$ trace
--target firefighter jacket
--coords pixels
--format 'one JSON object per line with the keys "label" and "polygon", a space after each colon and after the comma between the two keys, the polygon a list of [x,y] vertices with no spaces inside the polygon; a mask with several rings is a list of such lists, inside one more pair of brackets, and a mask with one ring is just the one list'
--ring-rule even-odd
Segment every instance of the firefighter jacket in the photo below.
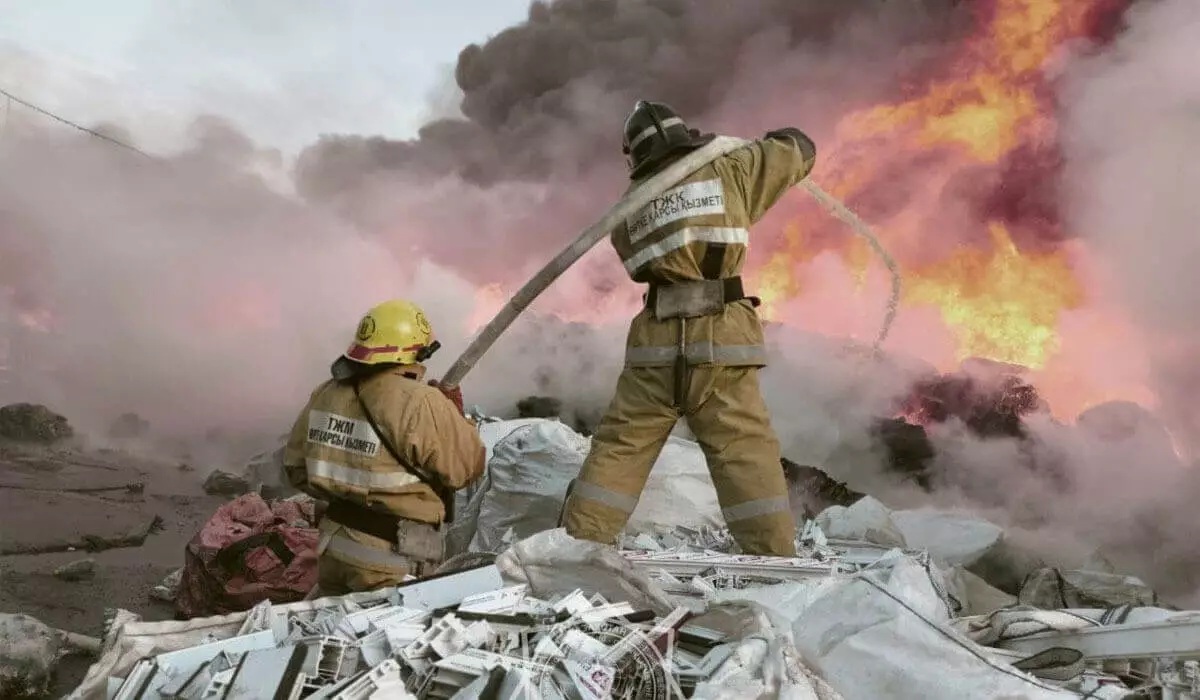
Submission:
{"label": "firefighter jacket", "polygon": [[[762,138],[714,160],[656,199],[615,229],[609,238],[630,277],[637,283],[670,284],[708,279],[727,279],[741,274],[749,242],[749,227],[760,220],[787,190],[808,175],[815,161],[815,149],[807,138]],[[766,357],[761,323],[751,301],[745,299],[725,305],[721,313],[688,320],[684,350],[689,365],[765,367]],[[659,367],[672,365],[679,353],[679,324],[673,319],[657,320],[652,308],[644,308],[632,321],[627,340],[626,367]],[[631,191],[647,179],[649,175],[631,184]]]}
{"label": "firefighter jacket", "polygon": [[[297,488],[321,500],[339,499],[419,522],[441,524],[446,513],[442,502],[433,490],[393,458],[365,416],[352,385],[330,379],[317,387],[294,425],[284,453],[284,467],[290,482]],[[479,477],[485,468],[485,448],[473,424],[437,389],[422,383],[424,367],[413,365],[383,371],[360,382],[361,397],[379,427],[403,461],[440,478],[447,487],[461,489]]]}

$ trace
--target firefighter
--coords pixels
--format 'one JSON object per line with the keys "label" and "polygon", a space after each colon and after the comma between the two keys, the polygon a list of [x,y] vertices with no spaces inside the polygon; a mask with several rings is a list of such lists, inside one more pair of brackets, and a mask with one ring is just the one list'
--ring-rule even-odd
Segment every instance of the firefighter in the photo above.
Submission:
{"label": "firefighter", "polygon": [[477,479],[484,470],[485,448],[473,423],[464,417],[461,390],[423,381],[426,360],[440,347],[422,310],[406,300],[393,300],[379,304],[362,317],[351,345],[331,366],[331,378],[317,386],[294,425],[283,457],[287,479],[297,488],[329,504],[319,525],[321,533],[318,588],[322,595],[337,595],[399,584],[408,574],[419,578],[432,572],[444,557],[442,524],[452,517],[453,493]]}
{"label": "firefighter", "polygon": [[[686,419],[706,458],[726,523],[744,553],[794,557],[795,523],[789,507],[779,445],[760,391],[758,370],[766,365],[763,331],[756,309],[760,300],[746,295],[740,275],[749,242],[749,230],[786,191],[809,174],[815,162],[815,144],[798,129],[784,127],[703,166],[615,229],[610,240],[631,279],[648,285],[644,308],[633,320],[628,333],[625,362],[611,403],[593,438],[592,447],[564,507],[562,524],[573,537],[612,545],[635,508],[652,467],[680,416]],[[716,138],[693,130],[665,104],[640,101],[625,122],[623,144],[633,188],[690,151]]]}

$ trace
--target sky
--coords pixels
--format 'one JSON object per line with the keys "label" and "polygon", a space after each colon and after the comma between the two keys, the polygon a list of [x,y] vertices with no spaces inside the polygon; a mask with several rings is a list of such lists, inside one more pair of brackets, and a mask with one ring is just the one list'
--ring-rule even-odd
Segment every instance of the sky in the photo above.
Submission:
{"label": "sky", "polygon": [[47,0],[0,0],[0,87],[85,124],[112,120],[129,126],[147,147],[173,142],[197,113],[224,115],[261,145],[295,153],[323,133],[354,133],[409,137],[432,113],[455,106],[452,70],[460,50],[526,18],[529,0],[360,0],[342,4],[320,0]]}

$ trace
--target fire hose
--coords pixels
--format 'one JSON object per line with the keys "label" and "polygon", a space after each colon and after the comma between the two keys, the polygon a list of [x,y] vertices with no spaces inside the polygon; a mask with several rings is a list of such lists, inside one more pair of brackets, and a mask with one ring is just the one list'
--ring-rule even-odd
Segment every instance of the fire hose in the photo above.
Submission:
{"label": "fire hose", "polygon": [[[687,154],[637,187],[614,205],[601,219],[585,230],[569,245],[528,281],[481,331],[445,373],[440,383],[449,387],[456,387],[514,320],[554,281],[623,221],[637,212],[692,173],[721,156],[748,145],[750,141],[726,136],[719,136],[708,144]],[[819,203],[865,238],[887,267],[892,279],[892,287],[883,324],[872,347],[877,354],[890,331],[896,312],[900,291],[900,276],[896,264],[867,226],[850,209],[807,179],[801,184]]]}

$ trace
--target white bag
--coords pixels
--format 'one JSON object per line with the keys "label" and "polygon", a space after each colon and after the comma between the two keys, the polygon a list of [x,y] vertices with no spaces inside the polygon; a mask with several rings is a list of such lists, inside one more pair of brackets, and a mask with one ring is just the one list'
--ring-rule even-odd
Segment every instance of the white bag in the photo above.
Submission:
{"label": "white bag", "polygon": [[556,527],[569,484],[578,474],[589,448],[589,441],[562,423],[549,419],[513,427],[495,442],[489,462],[487,490],[480,503],[474,536],[469,551],[500,551],[506,547],[505,537],[510,529],[518,540]]}
{"label": "white bag", "polygon": [[946,605],[925,567],[907,556],[885,568],[872,569],[826,588],[796,619],[792,629],[796,645],[806,662],[846,698],[921,698],[925,700],[990,700],[1001,697],[1016,700],[1041,700],[1079,698],[1077,694],[1048,685],[1008,665],[992,660],[977,644],[949,628]]}

